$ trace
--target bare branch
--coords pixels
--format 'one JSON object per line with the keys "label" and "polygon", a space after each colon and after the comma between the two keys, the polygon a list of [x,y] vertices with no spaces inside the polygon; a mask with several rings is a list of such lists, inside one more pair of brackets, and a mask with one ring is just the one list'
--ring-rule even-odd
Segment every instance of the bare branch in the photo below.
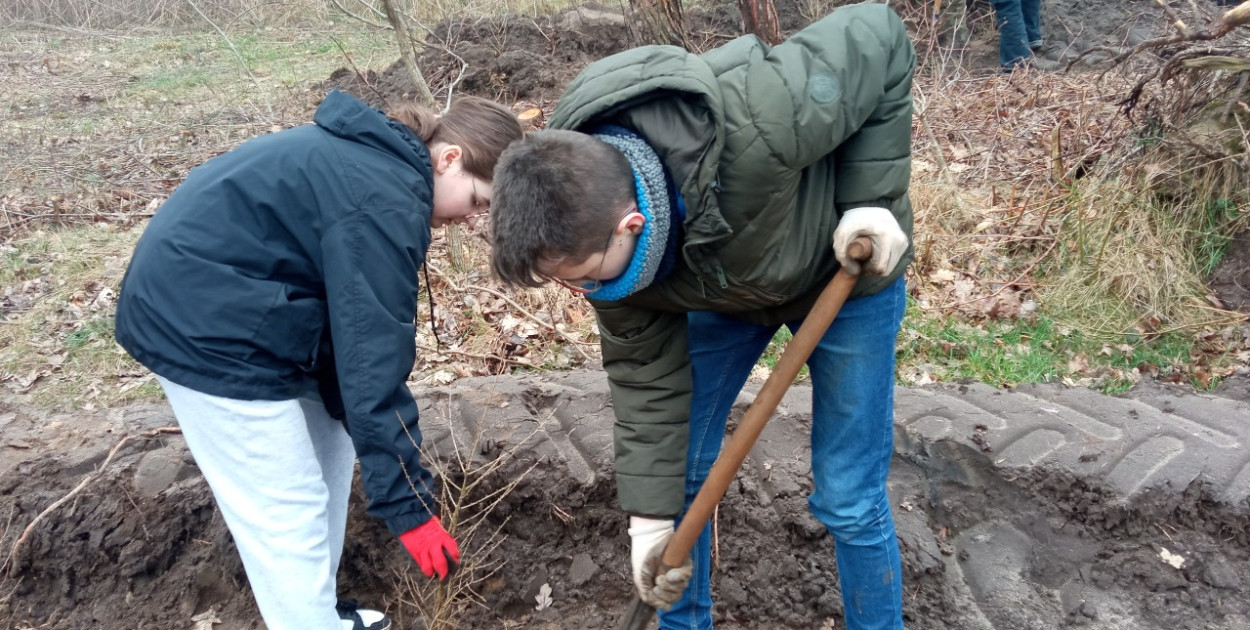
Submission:
{"label": "bare branch", "polygon": [[[220,34],[238,61],[240,65],[245,71],[260,94],[265,94],[266,92],[248,66],[246,62],[233,43],[228,35],[201,10],[194,0],[186,0],[189,5],[210,25]],[[267,98],[265,102],[269,115],[273,114],[272,105]]]}
{"label": "bare branch", "polygon": [[[390,25],[373,20],[366,17],[355,14],[342,5],[338,0],[330,0],[332,4],[344,14],[371,27],[384,30],[391,28]],[[377,13],[380,18],[385,16],[379,12],[373,7],[366,5],[372,12]]]}
{"label": "bare branch", "polygon": [[405,23],[403,14],[394,7],[394,0],[382,0],[388,21],[394,30],[397,43],[399,47],[401,59],[408,71],[415,87],[420,104],[426,107],[433,108],[435,102],[428,85],[416,63],[413,53],[417,43],[410,34]]}

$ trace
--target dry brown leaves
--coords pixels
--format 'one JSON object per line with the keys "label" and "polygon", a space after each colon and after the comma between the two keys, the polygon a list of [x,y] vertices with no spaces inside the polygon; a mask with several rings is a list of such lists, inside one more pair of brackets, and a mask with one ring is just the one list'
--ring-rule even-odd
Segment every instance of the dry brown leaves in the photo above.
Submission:
{"label": "dry brown leaves", "polygon": [[916,206],[917,263],[910,272],[925,308],[954,314],[968,320],[1011,319],[1031,313],[1036,307],[1032,294],[1037,266],[1058,243],[1055,210],[1065,185],[1106,154],[1114,154],[1132,126],[1119,112],[1116,100],[1129,83],[1111,78],[1099,84],[1092,73],[1048,73],[1021,71],[1012,74],[933,76],[917,78],[913,163],[913,200]]}

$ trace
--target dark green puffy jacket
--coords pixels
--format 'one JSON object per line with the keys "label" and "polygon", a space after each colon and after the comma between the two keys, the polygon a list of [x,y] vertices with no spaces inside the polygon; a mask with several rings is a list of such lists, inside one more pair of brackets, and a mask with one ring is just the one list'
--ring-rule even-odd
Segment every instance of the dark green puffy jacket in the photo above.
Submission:
{"label": "dark green puffy jacket", "polygon": [[[588,65],[564,94],[548,126],[583,130],[608,121],[636,130],[657,152],[679,188],[688,211],[677,269],[658,282],[618,302],[595,302],[616,415],[616,471],[621,507],[634,515],[675,516],[682,506],[691,388],[685,313],[694,309],[721,312],[759,323],[776,324],[803,316],[839,266],[832,252],[832,235],[841,214],[852,207],[877,206],[891,209],[910,239],[913,218],[908,197],[912,110],[910,91],[916,55],[900,18],[884,4],[844,6],[772,48],[750,35],[698,56],[672,46],[643,46]],[[914,257],[910,248],[891,274],[860,279],[853,295],[873,294],[895,281]]]}

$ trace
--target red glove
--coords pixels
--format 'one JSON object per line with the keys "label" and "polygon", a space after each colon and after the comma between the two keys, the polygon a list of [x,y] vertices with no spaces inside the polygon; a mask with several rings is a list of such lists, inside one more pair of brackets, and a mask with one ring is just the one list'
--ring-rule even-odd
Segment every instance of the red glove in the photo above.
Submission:
{"label": "red glove", "polygon": [[402,534],[400,540],[419,566],[424,575],[444,582],[459,566],[460,555],[456,541],[446,532],[437,516],[433,516],[423,524]]}

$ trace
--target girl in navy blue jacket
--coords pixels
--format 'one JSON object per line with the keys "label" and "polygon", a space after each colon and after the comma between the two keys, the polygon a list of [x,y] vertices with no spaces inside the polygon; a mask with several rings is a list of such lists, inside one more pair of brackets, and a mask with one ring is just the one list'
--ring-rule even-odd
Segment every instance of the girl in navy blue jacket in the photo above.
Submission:
{"label": "girl in navy blue jacket", "polygon": [[418,277],[434,227],[467,222],[490,209],[493,167],[504,148],[523,133],[509,110],[483,99],[460,97],[442,117],[408,104],[385,114],[344,93],[332,92],[320,105],[311,124],[252,139],[194,169],[154,216],[137,245],[117,303],[116,339],[128,352],[156,374],[174,410],[188,446],[210,486],[238,548],[264,620],[270,630],[382,629],[391,623],[381,614],[337,602],[335,580],[342,548],[354,460],[359,457],[370,514],[383,519],[428,576],[444,580],[460,557],[455,540],[440,525],[431,475],[420,463],[418,409],[406,382],[415,360],[414,321],[417,309]]}

